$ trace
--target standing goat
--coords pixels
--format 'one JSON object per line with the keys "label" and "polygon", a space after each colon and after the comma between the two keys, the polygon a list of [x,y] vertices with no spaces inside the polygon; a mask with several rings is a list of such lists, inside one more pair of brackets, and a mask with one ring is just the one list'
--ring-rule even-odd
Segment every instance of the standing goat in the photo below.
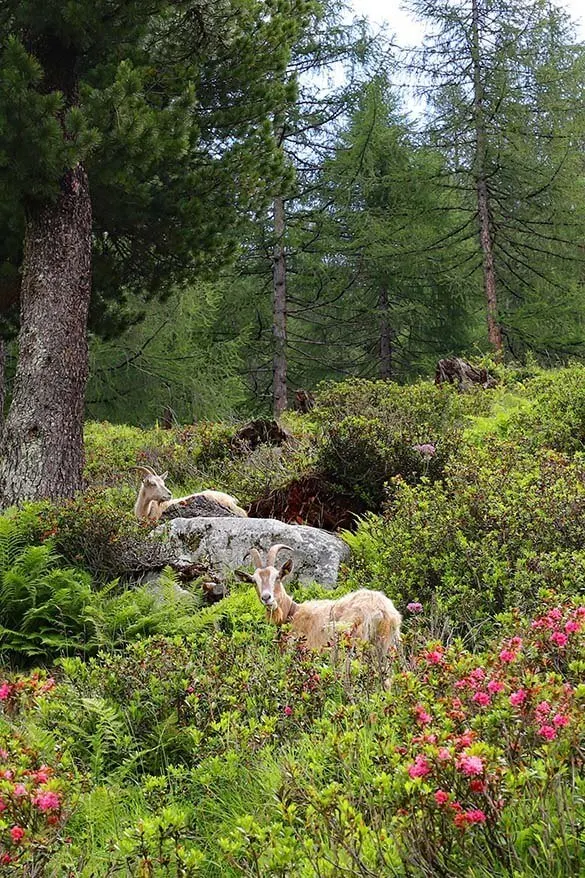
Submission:
{"label": "standing goat", "polygon": [[172,495],[164,482],[169,472],[159,475],[151,468],[143,465],[135,467],[142,475],[142,482],[139,493],[134,506],[134,513],[139,520],[148,520],[154,522],[158,521],[165,510],[171,506],[196,498],[203,498],[214,501],[240,517],[247,517],[247,513],[238,504],[237,500],[226,493],[209,490],[196,493],[172,500]]}
{"label": "standing goat", "polygon": [[260,601],[266,609],[267,619],[278,626],[290,621],[293,633],[306,638],[307,645],[314,649],[322,649],[341,631],[347,630],[353,637],[373,643],[382,655],[386,655],[392,647],[399,644],[402,617],[390,599],[381,592],[363,589],[352,592],[338,599],[311,600],[298,604],[287,594],[282,580],[293,570],[293,561],[289,558],[279,569],[275,566],[279,552],[284,549],[292,550],[289,546],[278,544],[269,548],[265,565],[258,550],[254,548],[249,552],[257,568],[253,575],[243,571],[236,571],[240,579],[251,582],[255,585]]}

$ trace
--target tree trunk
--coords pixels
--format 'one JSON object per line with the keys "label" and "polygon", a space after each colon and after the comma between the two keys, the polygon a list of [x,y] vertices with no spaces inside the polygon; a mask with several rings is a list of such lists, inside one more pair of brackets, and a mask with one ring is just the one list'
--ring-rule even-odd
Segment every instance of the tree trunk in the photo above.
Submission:
{"label": "tree trunk", "polygon": [[280,196],[274,198],[274,226],[275,242],[273,254],[273,338],[274,348],[273,371],[273,413],[276,418],[287,408],[287,357],[286,353],[287,335],[286,263],[286,258],[284,241],[285,221],[284,199]]}
{"label": "tree trunk", "polygon": [[388,315],[389,310],[388,301],[388,291],[384,285],[380,291],[378,306],[380,314],[380,362],[379,370],[380,378],[385,379],[390,379],[393,373],[392,350],[392,332],[389,324]]}
{"label": "tree trunk", "polygon": [[5,367],[6,363],[5,344],[4,339],[0,337],[0,434],[4,423],[5,390]]}
{"label": "tree trunk", "polygon": [[57,200],[30,211],[26,225],[21,296],[21,327],[19,337],[19,354],[12,402],[2,437],[2,461],[0,465],[0,504],[5,507],[24,500],[68,497],[82,487],[83,453],[83,414],[87,367],[87,319],[91,286],[91,204],[87,177],[83,166],[79,164],[65,174]]}
{"label": "tree trunk", "polygon": [[483,110],[483,90],[480,43],[480,26],[478,0],[472,0],[472,53],[474,88],[473,102],[475,126],[475,180],[480,244],[482,252],[484,288],[486,299],[488,338],[499,357],[503,352],[502,334],[499,320],[492,230],[490,218],[489,193],[485,163],[486,145],[485,120]]}

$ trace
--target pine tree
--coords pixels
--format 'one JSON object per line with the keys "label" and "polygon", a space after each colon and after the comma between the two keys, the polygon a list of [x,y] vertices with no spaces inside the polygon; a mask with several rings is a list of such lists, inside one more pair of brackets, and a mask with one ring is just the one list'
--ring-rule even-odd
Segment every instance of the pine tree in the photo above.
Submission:
{"label": "pine tree", "polygon": [[[10,209],[0,211],[8,235],[2,245],[0,279],[0,301],[13,302],[18,270],[21,276],[19,357],[13,398],[3,434],[0,493],[3,506],[28,498],[68,496],[81,487],[83,402],[87,373],[87,323],[90,306],[93,324],[113,333],[119,328],[130,293],[166,294],[192,272],[220,265],[232,247],[237,218],[266,195],[266,180],[278,177],[283,165],[272,141],[271,117],[289,99],[284,75],[291,43],[304,23],[308,5],[301,0],[224,0],[212,5],[196,0],[179,4],[156,0],[147,7],[133,0],[113,5],[107,0],[79,0],[65,5],[55,0],[0,0],[0,182]],[[90,302],[92,269],[95,294]]]}

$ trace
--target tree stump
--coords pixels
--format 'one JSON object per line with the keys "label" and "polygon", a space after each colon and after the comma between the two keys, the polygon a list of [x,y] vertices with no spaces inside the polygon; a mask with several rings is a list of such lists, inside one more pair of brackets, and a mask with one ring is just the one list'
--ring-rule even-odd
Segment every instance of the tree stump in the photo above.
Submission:
{"label": "tree stump", "polygon": [[478,385],[486,389],[495,387],[497,383],[497,379],[489,374],[486,369],[478,368],[458,357],[440,359],[436,367],[435,378],[434,380],[436,385],[440,385],[444,383],[457,384],[459,390],[464,391],[469,390],[473,385]]}

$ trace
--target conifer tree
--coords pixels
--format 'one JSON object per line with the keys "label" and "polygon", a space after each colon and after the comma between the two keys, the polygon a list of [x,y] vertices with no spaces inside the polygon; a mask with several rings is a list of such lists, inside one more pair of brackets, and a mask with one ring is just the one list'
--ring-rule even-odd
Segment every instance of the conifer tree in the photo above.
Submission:
{"label": "conifer tree", "polygon": [[303,0],[223,0],[211,5],[200,0],[111,3],[107,0],[0,0],[0,183],[6,200],[0,212],[1,231],[0,304],[20,300],[19,356],[13,399],[3,432],[0,471],[0,496],[3,506],[29,498],[69,496],[82,485],[82,406],[87,374],[87,315],[105,331],[115,332],[124,320],[128,293],[165,294],[191,274],[220,264],[233,245],[233,233],[238,217],[265,196],[267,180],[277,178],[283,166],[272,139],[271,118],[291,96],[284,75],[291,45],[304,25],[308,6]]}

